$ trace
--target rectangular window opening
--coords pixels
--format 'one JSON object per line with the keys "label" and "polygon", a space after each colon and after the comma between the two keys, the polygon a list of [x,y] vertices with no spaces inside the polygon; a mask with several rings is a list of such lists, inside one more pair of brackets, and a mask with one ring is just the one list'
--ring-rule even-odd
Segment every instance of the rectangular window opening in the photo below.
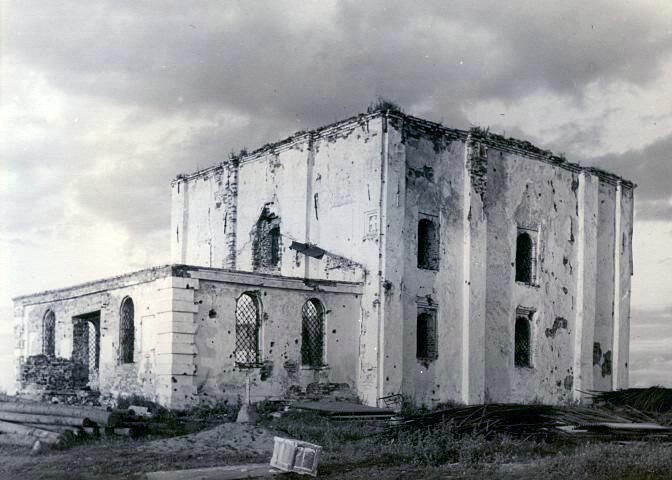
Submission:
{"label": "rectangular window opening", "polygon": [[534,311],[527,308],[519,307],[516,312],[514,331],[514,366],[524,368],[532,368],[532,351],[533,353],[532,337],[533,319]]}
{"label": "rectangular window opening", "polygon": [[537,274],[538,230],[524,227],[518,227],[516,238],[515,263],[515,281],[521,283],[535,286]]}
{"label": "rectangular window opening", "polygon": [[434,215],[420,214],[417,230],[417,267],[421,269],[439,271],[440,255],[440,232],[439,217]]}
{"label": "rectangular window opening", "polygon": [[416,332],[417,345],[416,346],[416,358],[421,361],[428,362],[434,361],[438,357],[437,320],[436,309],[425,307],[418,307],[417,317]]}

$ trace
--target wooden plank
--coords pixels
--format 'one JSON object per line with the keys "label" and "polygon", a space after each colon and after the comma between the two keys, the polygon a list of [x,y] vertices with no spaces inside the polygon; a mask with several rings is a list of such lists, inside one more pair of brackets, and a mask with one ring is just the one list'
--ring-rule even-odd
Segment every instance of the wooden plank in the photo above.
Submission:
{"label": "wooden plank", "polygon": [[29,424],[27,423],[22,425],[33,428],[60,433],[69,432],[75,434],[82,432],[81,428],[76,427],[72,426],[68,426],[45,424]]}
{"label": "wooden plank", "polygon": [[18,434],[0,434],[0,444],[6,445],[10,445],[27,446],[34,447],[35,443],[42,440],[31,436]]}
{"label": "wooden plank", "polygon": [[96,422],[93,422],[87,418],[63,416],[8,412],[0,411],[0,421],[23,423],[32,423],[69,426],[81,427],[86,426],[94,426]]}
{"label": "wooden plank", "polygon": [[62,439],[62,435],[58,433],[18,424],[8,422],[0,421],[0,432],[7,434],[17,434],[31,436],[35,438],[44,439],[51,443],[59,443]]}
{"label": "wooden plank", "polygon": [[269,478],[280,473],[285,473],[271,468],[268,464],[252,464],[248,465],[237,465],[183,470],[150,472],[145,474],[145,480],[235,480],[257,478]]}
{"label": "wooden plank", "polygon": [[115,422],[128,415],[127,411],[108,412],[102,409],[91,407],[78,407],[55,404],[20,402],[0,402],[0,412],[8,412],[28,414],[56,415],[58,416],[87,418],[94,422],[103,425],[115,426]]}
{"label": "wooden plank", "polygon": [[667,427],[654,423],[646,422],[648,423],[626,423],[604,422],[593,422],[595,423],[581,424],[579,426],[580,428],[589,429],[594,428],[607,429],[616,431],[635,431],[668,432],[672,432],[672,427]]}
{"label": "wooden plank", "polygon": [[337,415],[391,415],[395,414],[392,410],[358,404],[353,402],[319,401],[298,401],[292,403],[290,407],[299,409],[310,410],[322,413],[336,416]]}

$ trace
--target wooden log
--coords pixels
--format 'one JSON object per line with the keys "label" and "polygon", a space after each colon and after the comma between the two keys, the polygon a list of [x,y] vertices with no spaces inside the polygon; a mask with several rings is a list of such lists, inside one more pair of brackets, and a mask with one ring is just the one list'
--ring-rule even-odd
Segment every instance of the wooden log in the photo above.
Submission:
{"label": "wooden log", "polygon": [[26,423],[25,426],[40,429],[59,433],[70,432],[74,434],[78,434],[83,427],[65,426],[61,425],[43,424],[30,424]]}
{"label": "wooden log", "polygon": [[127,411],[110,412],[93,407],[81,407],[67,406],[56,404],[33,403],[23,402],[0,402],[0,412],[9,412],[29,414],[29,413],[36,414],[87,418],[98,424],[103,425],[115,426],[118,421],[128,415]]}
{"label": "wooden log", "polygon": [[31,436],[18,434],[0,434],[0,444],[7,445],[12,445],[27,446],[34,447],[35,443],[42,441]]}
{"label": "wooden log", "polygon": [[0,411],[0,421],[23,423],[60,425],[81,427],[86,426],[92,426],[96,424],[87,418],[51,415],[47,415],[24,413],[17,413]]}
{"label": "wooden log", "polygon": [[58,433],[18,424],[8,422],[0,421],[0,431],[4,434],[16,434],[34,437],[34,438],[45,439],[49,443],[59,443],[62,439],[62,435]]}
{"label": "wooden log", "polygon": [[143,434],[145,430],[139,427],[128,427],[126,428],[113,428],[113,434],[115,435],[126,436],[130,438],[135,439],[140,438]]}
{"label": "wooden log", "polygon": [[84,427],[82,430],[84,435],[91,436],[89,437],[99,438],[102,436],[106,436],[104,430],[106,429],[101,429],[97,427]]}

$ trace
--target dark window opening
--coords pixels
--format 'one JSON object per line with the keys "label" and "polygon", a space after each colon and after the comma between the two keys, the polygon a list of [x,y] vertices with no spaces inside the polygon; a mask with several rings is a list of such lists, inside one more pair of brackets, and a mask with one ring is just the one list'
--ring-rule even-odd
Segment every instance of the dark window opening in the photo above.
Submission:
{"label": "dark window opening", "polygon": [[278,266],[280,259],[280,227],[275,227],[270,230],[269,235],[270,241],[270,264],[273,266]]}
{"label": "dark window opening", "polygon": [[267,204],[264,208],[256,224],[254,231],[252,248],[253,252],[253,271],[277,270],[280,268],[281,254],[281,240],[280,221],[279,217],[270,211]]}
{"label": "dark window opening", "polygon": [[127,297],[122,302],[120,312],[120,363],[134,363],[134,344],[135,340],[134,315],[134,304],[131,298]]}
{"label": "dark window opening", "polygon": [[530,322],[528,318],[520,316],[516,318],[515,327],[515,332],[514,363],[516,367],[531,367],[531,341]]}
{"label": "dark window opening", "polygon": [[256,294],[250,293],[243,293],[237,301],[235,313],[236,323],[235,329],[236,333],[235,359],[237,363],[241,365],[255,365],[260,363],[260,317],[258,300]]}
{"label": "dark window opening", "polygon": [[325,310],[321,302],[316,299],[310,299],[303,305],[302,312],[302,337],[301,350],[302,366],[319,367],[324,365],[324,314]]}
{"label": "dark window opening", "polygon": [[418,311],[417,321],[416,342],[416,358],[425,361],[432,361],[436,359],[438,355],[437,342],[437,335],[436,312],[433,310],[422,308]]}
{"label": "dark window opening", "polygon": [[99,368],[100,358],[100,310],[84,315],[73,317],[73,348],[72,359],[80,363],[85,366],[91,379],[91,375],[95,375]]}
{"label": "dark window opening", "polygon": [[417,266],[422,269],[435,270],[439,270],[439,247],[440,241],[438,228],[435,222],[427,218],[423,218],[418,223],[418,251]]}
{"label": "dark window opening", "polygon": [[43,355],[54,356],[55,354],[55,315],[53,311],[50,310],[45,313],[43,320]]}
{"label": "dark window opening", "polygon": [[532,237],[528,232],[519,232],[517,237],[516,246],[516,256],[515,263],[516,271],[515,280],[519,282],[531,284],[534,282],[534,269],[536,261],[536,254]]}

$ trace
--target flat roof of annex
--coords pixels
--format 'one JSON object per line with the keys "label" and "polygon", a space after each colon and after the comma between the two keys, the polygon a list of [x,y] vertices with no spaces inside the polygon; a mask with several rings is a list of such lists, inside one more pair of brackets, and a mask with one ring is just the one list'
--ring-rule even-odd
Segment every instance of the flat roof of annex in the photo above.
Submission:
{"label": "flat roof of annex", "polygon": [[447,127],[441,124],[397,111],[387,110],[379,110],[371,113],[360,114],[308,131],[299,131],[279,141],[266,144],[250,152],[244,150],[215,165],[187,174],[179,174],[171,183],[198,178],[221,169],[223,165],[236,162],[241,163],[254,160],[268,154],[288,149],[297,144],[335,135],[345,130],[351,130],[376,118],[383,117],[401,122],[405,126],[412,127],[434,138],[443,137],[447,140],[460,140],[465,141],[470,138],[498,150],[520,155],[554,165],[577,173],[586,172],[595,175],[605,182],[615,185],[619,183],[624,187],[633,189],[637,186],[631,181],[615,174],[595,167],[585,167],[577,163],[569,162],[564,156],[555,154],[549,150],[542,149],[527,141],[492,133],[479,127],[475,127],[469,130],[464,130]]}

